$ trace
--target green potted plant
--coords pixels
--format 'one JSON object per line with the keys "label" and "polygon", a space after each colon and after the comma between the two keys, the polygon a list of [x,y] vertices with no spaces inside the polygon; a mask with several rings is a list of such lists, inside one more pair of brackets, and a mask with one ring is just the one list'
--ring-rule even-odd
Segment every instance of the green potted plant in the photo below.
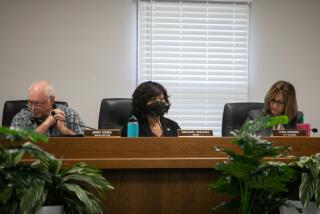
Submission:
{"label": "green potted plant", "polygon": [[42,169],[48,171],[51,179],[45,183],[45,188],[47,191],[46,203],[50,205],[63,205],[65,213],[90,213],[95,214],[104,213],[101,204],[100,198],[106,190],[114,189],[113,188],[110,183],[102,176],[101,171],[82,162],[78,163],[66,168],[62,169],[62,161],[54,158],[49,159],[44,156],[38,156],[40,161],[38,163]]}
{"label": "green potted plant", "polygon": [[[34,213],[43,203],[45,199],[42,193],[44,189],[45,182],[50,180],[49,174],[33,164],[29,164],[21,162],[21,158],[26,154],[33,156],[37,153],[43,151],[33,151],[30,141],[19,146],[13,144],[13,148],[4,148],[2,144],[0,144],[0,210],[5,213]],[[29,130],[12,130],[4,127],[0,127],[0,134],[3,143],[10,141],[29,140],[34,142],[39,141],[47,142],[47,137],[40,135]],[[44,151],[42,155],[45,155]],[[30,200],[31,197],[34,200]]]}
{"label": "green potted plant", "polygon": [[212,182],[209,186],[217,192],[230,195],[230,200],[219,205],[215,209],[226,207],[237,209],[241,214],[260,213],[266,213],[286,203],[286,198],[282,198],[280,193],[287,191],[286,183],[295,180],[295,171],[285,164],[278,162],[264,161],[263,158],[270,157],[276,157],[283,153],[288,149],[284,147],[276,147],[270,142],[255,134],[265,128],[271,127],[277,124],[284,124],[288,122],[287,116],[275,117],[264,116],[254,121],[246,121],[242,128],[238,131],[233,132],[235,139],[231,142],[241,149],[239,153],[223,148],[217,146],[216,150],[226,153],[229,159],[226,162],[217,164],[214,169],[222,174],[216,182]]}
{"label": "green potted plant", "polygon": [[290,214],[297,213],[300,211],[307,214],[313,214],[320,213],[320,156],[320,152],[310,156],[304,156],[296,158],[296,160],[290,164],[298,173],[299,179],[298,178],[299,183],[298,196],[299,200],[292,200],[288,201],[294,206],[284,206],[280,208],[280,213],[286,213]]}
{"label": "green potted plant", "polygon": [[[0,210],[6,210],[10,213],[40,213],[43,208],[39,209],[43,204],[56,205],[63,205],[64,213],[103,213],[100,198],[105,191],[113,188],[107,180],[102,176],[101,171],[84,163],[79,163],[67,168],[61,168],[63,162],[57,159],[52,155],[46,152],[31,142],[27,142],[22,144],[10,144],[5,147],[0,144]],[[47,143],[47,137],[37,134],[30,130],[16,130],[0,127],[0,135],[10,141],[23,140],[29,140],[33,142],[43,141]],[[24,155],[30,155],[34,157],[35,161],[31,163],[26,163],[21,161]]]}

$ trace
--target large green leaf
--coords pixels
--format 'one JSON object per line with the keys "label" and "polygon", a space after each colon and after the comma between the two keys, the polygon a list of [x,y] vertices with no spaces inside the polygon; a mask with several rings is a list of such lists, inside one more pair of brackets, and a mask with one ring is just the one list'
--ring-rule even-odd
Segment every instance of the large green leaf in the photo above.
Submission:
{"label": "large green leaf", "polygon": [[313,157],[319,164],[320,162],[320,153],[317,153],[313,155]]}
{"label": "large green leaf", "polygon": [[100,174],[101,172],[102,171],[97,169],[97,168],[90,166],[85,163],[81,162],[80,162],[76,164],[75,164],[70,167],[67,168],[60,173],[65,174],[72,174],[76,173],[83,174]]}
{"label": "large green leaf", "polygon": [[62,182],[67,183],[70,181],[72,182],[76,181],[80,181],[84,182],[94,188],[99,189],[105,190],[106,189],[113,189],[113,187],[104,177],[96,175],[97,176],[89,175],[91,176],[79,174],[71,174],[62,178]]}
{"label": "large green leaf", "polygon": [[23,144],[20,150],[39,159],[44,160],[49,159],[55,159],[55,157],[49,153],[45,151],[38,146],[32,143],[28,142],[27,142]]}
{"label": "large green leaf", "polygon": [[45,135],[37,133],[34,130],[30,129],[12,129],[5,127],[0,127],[0,136],[5,136],[8,140],[12,141],[25,140],[29,140],[33,142],[48,142],[48,137]]}
{"label": "large green leaf", "polygon": [[299,187],[299,197],[304,207],[306,206],[309,201],[310,201],[314,194],[316,189],[316,184],[317,184],[313,178],[311,174],[303,173],[302,174],[302,178],[301,183]]}
{"label": "large green leaf", "polygon": [[24,156],[24,152],[20,150],[19,150],[11,149],[13,150],[9,150],[7,151],[9,156],[8,157],[8,163],[9,165],[13,166],[19,163],[23,156]]}
{"label": "large green leaf", "polygon": [[86,211],[84,206],[83,204],[78,202],[78,201],[73,198],[75,197],[70,197],[66,195],[64,198],[64,212],[70,214],[78,214],[87,213],[84,211]]}
{"label": "large green leaf", "polygon": [[27,214],[32,213],[39,209],[42,206],[46,199],[47,193],[47,192],[44,188],[45,184],[43,181],[42,183],[38,185],[30,186],[28,189],[28,191],[25,191],[20,198],[20,205],[21,213],[23,214]]}
{"label": "large green leaf", "polygon": [[62,169],[61,168],[62,164],[62,160],[57,159],[53,158],[42,157],[38,157],[38,158],[40,162],[39,164],[50,172],[52,175],[60,177],[60,175],[59,175]]}
{"label": "large green leaf", "polygon": [[317,206],[320,207],[320,153],[318,153],[311,156],[304,156],[299,158],[291,165],[295,166],[300,167],[298,168],[302,171],[301,182],[299,188],[299,197],[303,205],[306,206],[309,201],[314,197],[317,203]]}
{"label": "large green leaf", "polygon": [[71,192],[73,192],[77,197],[84,205],[86,209],[87,210],[83,210],[87,213],[97,213],[95,214],[103,213],[103,209],[102,208],[98,202],[99,200],[90,193],[82,189],[79,185],[73,184],[69,184],[65,183],[64,185],[66,189],[67,189]]}
{"label": "large green leaf", "polygon": [[266,124],[265,125],[266,128],[269,128],[279,124],[285,125],[283,124],[288,124],[289,120],[288,116],[284,115],[281,116],[273,117],[268,118],[267,120],[268,120]]}

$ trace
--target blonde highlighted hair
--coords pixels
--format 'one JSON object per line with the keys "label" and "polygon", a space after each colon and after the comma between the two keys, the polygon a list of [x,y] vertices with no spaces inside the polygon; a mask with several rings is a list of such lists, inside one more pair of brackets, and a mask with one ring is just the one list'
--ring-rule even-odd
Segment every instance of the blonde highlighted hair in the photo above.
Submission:
{"label": "blonde highlighted hair", "polygon": [[280,80],[273,84],[267,93],[264,100],[264,113],[269,114],[270,114],[270,103],[272,99],[273,99],[280,93],[283,95],[284,99],[284,110],[283,114],[288,116],[289,120],[293,119],[296,115],[298,110],[295,88],[294,87],[291,83],[284,81]]}

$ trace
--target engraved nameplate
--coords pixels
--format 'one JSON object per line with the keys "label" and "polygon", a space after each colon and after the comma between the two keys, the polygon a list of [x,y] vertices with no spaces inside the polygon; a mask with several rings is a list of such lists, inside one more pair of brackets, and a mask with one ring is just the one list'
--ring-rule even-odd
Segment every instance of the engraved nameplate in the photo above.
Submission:
{"label": "engraved nameplate", "polygon": [[100,129],[98,130],[84,130],[84,133],[87,138],[87,136],[96,137],[119,137],[121,136],[120,129]]}
{"label": "engraved nameplate", "polygon": [[183,129],[179,129],[177,130],[178,132],[178,136],[181,137],[202,137],[213,136],[213,131],[211,130],[199,130]]}
{"label": "engraved nameplate", "polygon": [[285,130],[272,130],[273,136],[306,136],[306,130],[299,130],[291,129],[287,129]]}

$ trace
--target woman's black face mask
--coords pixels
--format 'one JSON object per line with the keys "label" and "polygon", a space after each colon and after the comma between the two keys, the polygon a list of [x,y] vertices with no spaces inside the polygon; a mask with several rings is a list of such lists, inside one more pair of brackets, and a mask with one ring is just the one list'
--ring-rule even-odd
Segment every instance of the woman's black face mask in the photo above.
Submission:
{"label": "woman's black face mask", "polygon": [[156,116],[159,117],[164,115],[167,109],[167,104],[164,102],[160,101],[156,101],[154,102],[153,102],[149,105],[147,107],[148,114],[152,116]]}

